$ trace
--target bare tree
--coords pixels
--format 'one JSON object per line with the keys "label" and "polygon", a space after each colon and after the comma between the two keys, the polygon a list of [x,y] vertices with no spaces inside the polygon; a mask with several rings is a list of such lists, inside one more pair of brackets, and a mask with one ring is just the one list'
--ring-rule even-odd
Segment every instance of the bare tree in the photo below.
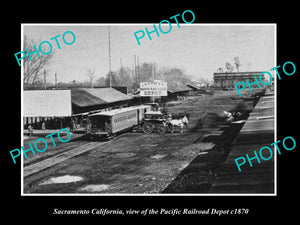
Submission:
{"label": "bare tree", "polygon": [[121,85],[130,86],[132,82],[131,80],[130,73],[131,73],[130,68],[128,68],[121,66],[120,70],[116,72],[117,74],[118,81],[119,85]]}
{"label": "bare tree", "polygon": [[110,73],[109,71],[106,75],[105,80],[105,84],[106,86],[110,86],[110,84],[113,86],[118,86],[119,84],[118,78],[116,73],[112,71]]}
{"label": "bare tree", "polygon": [[95,76],[95,70],[89,69],[87,69],[87,71],[88,81],[91,88],[93,87],[93,83]]}
{"label": "bare tree", "polygon": [[237,71],[238,73],[239,71],[239,69],[241,66],[240,60],[238,56],[237,56],[233,58]]}
{"label": "bare tree", "polygon": [[166,71],[162,73],[162,80],[166,81],[168,84],[168,88],[185,88],[185,85],[192,82],[189,75],[185,73],[184,69],[176,68],[172,68],[172,67],[170,68],[165,68],[162,70]]}
{"label": "bare tree", "polygon": [[208,79],[204,78],[198,78],[197,83],[201,85],[199,86],[204,86],[208,87],[211,83],[212,82]]}
{"label": "bare tree", "polygon": [[[41,83],[44,67],[49,64],[53,56],[53,51],[51,54],[45,55],[39,53],[40,57],[38,57],[37,53],[35,53],[30,56],[31,60],[27,57],[24,58],[24,74],[23,79],[24,89],[26,89],[30,86],[32,86],[37,85]],[[23,51],[26,52],[26,48],[30,53],[35,52],[37,48],[36,45],[33,40],[30,40],[25,34],[24,39],[24,47]]]}
{"label": "bare tree", "polygon": [[106,78],[102,76],[102,77],[97,78],[95,81],[95,85],[98,86],[106,86],[106,80],[105,82]]}
{"label": "bare tree", "polygon": [[228,62],[225,63],[225,68],[226,72],[233,72],[233,66]]}
{"label": "bare tree", "polygon": [[153,64],[151,63],[143,63],[142,65],[137,67],[135,66],[133,70],[132,71],[132,85],[135,90],[139,88],[140,84],[140,82],[152,81],[152,75],[153,67],[152,69]]}
{"label": "bare tree", "polygon": [[221,72],[220,73],[224,72],[222,67],[219,67],[217,70],[217,72]]}

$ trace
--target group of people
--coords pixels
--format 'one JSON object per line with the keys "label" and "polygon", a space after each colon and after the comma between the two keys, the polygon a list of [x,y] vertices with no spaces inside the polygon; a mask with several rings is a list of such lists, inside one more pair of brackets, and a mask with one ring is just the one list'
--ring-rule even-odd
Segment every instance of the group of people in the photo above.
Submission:
{"label": "group of people", "polygon": [[230,122],[240,119],[242,115],[242,113],[238,112],[233,112],[235,111],[231,112],[223,111],[223,112],[225,116],[226,118],[227,116],[227,121]]}

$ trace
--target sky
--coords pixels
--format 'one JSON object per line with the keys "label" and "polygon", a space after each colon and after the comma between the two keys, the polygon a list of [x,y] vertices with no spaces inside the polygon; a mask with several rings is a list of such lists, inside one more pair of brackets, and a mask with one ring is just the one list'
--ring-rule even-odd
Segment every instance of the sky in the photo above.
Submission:
{"label": "sky", "polygon": [[[151,34],[152,40],[149,40],[147,33],[144,38],[140,39],[141,44],[139,45],[133,33],[142,30],[146,33],[145,28],[146,26],[149,31],[153,30],[153,24],[41,24],[23,24],[23,34],[32,39],[37,43],[37,47],[43,41],[49,41],[52,45],[54,51],[49,54],[53,54],[53,60],[51,65],[47,66],[47,81],[54,83],[54,74],[57,72],[58,82],[69,82],[74,80],[82,82],[88,79],[87,74],[87,69],[95,70],[96,79],[107,74],[109,70],[108,25],[110,26],[111,60],[111,67],[112,71],[119,69],[122,61],[122,65],[130,68],[134,68],[134,55],[138,55],[140,66],[143,62],[150,63],[155,63],[157,69],[164,67],[174,67],[182,69],[196,80],[200,78],[213,79],[213,74],[220,67],[225,67],[225,63],[229,62],[234,65],[233,59],[236,55],[240,58],[241,66],[240,71],[268,71],[276,65],[275,57],[276,51],[275,38],[275,26],[271,24],[198,24],[194,23],[190,24],[180,24],[180,28],[174,23],[170,32],[166,34],[161,33],[158,28],[158,23],[155,24],[159,32],[159,38],[155,32]],[[62,39],[62,34],[67,31],[72,31],[75,35],[76,39],[74,43],[70,45],[66,45]],[[54,39],[50,41],[52,37],[60,35],[58,40],[62,49],[58,49]],[[169,24],[165,24],[161,27],[166,32],[169,28]],[[67,33],[66,37],[67,41],[72,41],[71,35]]]}

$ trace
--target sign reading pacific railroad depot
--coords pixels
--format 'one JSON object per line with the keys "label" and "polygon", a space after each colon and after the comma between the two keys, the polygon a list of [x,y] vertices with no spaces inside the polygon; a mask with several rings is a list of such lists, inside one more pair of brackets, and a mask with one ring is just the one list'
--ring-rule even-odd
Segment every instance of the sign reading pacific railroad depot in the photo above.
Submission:
{"label": "sign reading pacific railroad depot", "polygon": [[149,82],[141,82],[140,85],[140,96],[167,96],[167,82],[163,82],[158,80],[159,81]]}

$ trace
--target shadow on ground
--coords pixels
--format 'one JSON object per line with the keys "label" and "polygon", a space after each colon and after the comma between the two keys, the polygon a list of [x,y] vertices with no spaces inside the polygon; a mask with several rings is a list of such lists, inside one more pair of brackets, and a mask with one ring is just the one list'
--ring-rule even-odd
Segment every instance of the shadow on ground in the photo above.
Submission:
{"label": "shadow on ground", "polygon": [[[233,123],[228,123],[225,118],[215,113],[208,113],[192,130],[202,130],[203,133],[200,138],[196,141],[205,143],[210,142],[214,143],[216,145],[206,154],[200,154],[194,158],[190,164],[183,170],[179,174],[161,193],[208,193],[215,179],[219,169],[222,165],[229,154],[232,144],[243,126],[243,123],[239,124]],[[238,105],[236,109],[244,114],[240,119],[245,121],[249,116],[250,110],[246,110],[242,105]],[[215,128],[220,126],[220,131],[223,131],[221,135],[209,134],[210,133],[205,134],[205,128]],[[256,105],[257,101],[253,104],[253,108]]]}

